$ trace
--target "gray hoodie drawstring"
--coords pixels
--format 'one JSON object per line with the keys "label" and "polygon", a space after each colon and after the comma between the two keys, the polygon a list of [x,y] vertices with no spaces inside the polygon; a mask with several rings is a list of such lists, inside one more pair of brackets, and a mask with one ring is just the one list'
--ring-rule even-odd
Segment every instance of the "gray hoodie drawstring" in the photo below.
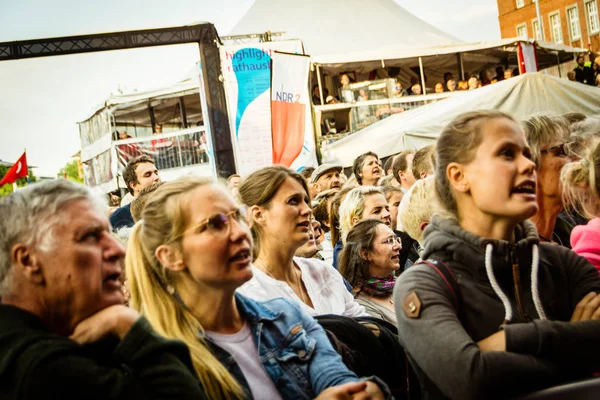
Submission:
{"label": "gray hoodie drawstring", "polygon": [[[495,293],[502,301],[505,311],[505,323],[511,321],[512,317],[512,308],[508,298],[501,289],[497,282],[493,271],[492,260],[493,245],[489,242],[486,246],[485,261],[486,272],[491,285]],[[538,282],[539,258],[539,251],[538,247],[535,243],[532,250],[531,287],[532,295],[535,307],[540,319],[545,320],[547,319],[545,314],[539,297]]]}
{"label": "gray hoodie drawstring", "polygon": [[496,294],[501,300],[503,304],[505,310],[505,314],[504,323],[510,322],[512,318],[512,308],[510,302],[508,298],[501,289],[497,282],[493,271],[492,260],[493,245],[489,242],[486,246],[485,261],[486,272],[491,285],[493,289]]}
{"label": "gray hoodie drawstring", "polygon": [[531,275],[531,285],[532,295],[536,310],[541,320],[547,320],[539,295],[538,284],[539,256],[539,249],[536,243],[533,247]]}

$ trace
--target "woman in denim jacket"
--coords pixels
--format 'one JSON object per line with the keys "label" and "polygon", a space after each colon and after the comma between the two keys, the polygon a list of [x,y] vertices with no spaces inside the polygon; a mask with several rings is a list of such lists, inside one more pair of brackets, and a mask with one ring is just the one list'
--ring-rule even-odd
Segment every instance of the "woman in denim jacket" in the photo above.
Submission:
{"label": "woman in denim jacket", "polygon": [[345,366],[330,344],[323,330],[313,319],[287,300],[275,299],[261,303],[235,293],[236,289],[251,278],[252,240],[245,216],[225,190],[208,180],[185,178],[162,185],[148,200],[142,213],[142,218],[133,229],[126,257],[126,266],[131,294],[131,305],[145,316],[156,330],[164,336],[182,340],[189,346],[195,368],[208,396],[215,399],[256,398],[281,399],[346,398],[359,393],[367,398],[378,399],[384,398],[376,378],[361,380]]}

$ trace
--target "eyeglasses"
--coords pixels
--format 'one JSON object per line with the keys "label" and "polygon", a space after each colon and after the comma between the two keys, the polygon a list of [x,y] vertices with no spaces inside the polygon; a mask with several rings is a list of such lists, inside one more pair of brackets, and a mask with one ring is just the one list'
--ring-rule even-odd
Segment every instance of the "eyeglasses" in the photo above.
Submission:
{"label": "eyeglasses", "polygon": [[563,143],[562,144],[545,149],[540,150],[540,153],[549,153],[555,156],[556,157],[568,157],[569,155],[569,150],[567,144]]}
{"label": "eyeglasses", "polygon": [[390,245],[392,246],[395,244],[397,244],[401,246],[401,240],[399,237],[395,236],[391,237],[389,237],[389,238],[382,242],[382,244]]}
{"label": "eyeglasses", "polygon": [[188,229],[174,239],[177,239],[191,232],[198,234],[208,231],[214,235],[222,237],[228,234],[230,229],[232,219],[240,223],[247,225],[246,207],[241,207],[233,210],[226,214],[218,213],[208,218],[204,221]]}

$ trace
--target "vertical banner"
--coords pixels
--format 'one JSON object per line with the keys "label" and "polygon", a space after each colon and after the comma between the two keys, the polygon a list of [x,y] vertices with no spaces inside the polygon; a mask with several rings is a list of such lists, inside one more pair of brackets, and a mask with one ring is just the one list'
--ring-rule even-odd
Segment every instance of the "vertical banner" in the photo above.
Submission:
{"label": "vertical banner", "polygon": [[520,74],[529,73],[533,73],[538,71],[538,65],[537,60],[536,49],[535,44],[533,44],[522,42],[518,42],[518,50],[519,72]]}
{"label": "vertical banner", "polygon": [[272,55],[271,108],[273,154],[273,163],[300,170],[307,166],[316,166],[316,155],[310,115],[310,105],[311,99],[308,87],[310,60],[309,56],[274,51]]}
{"label": "vertical banner", "polygon": [[228,108],[237,168],[239,174],[244,176],[262,167],[273,164],[272,152],[271,111],[271,58],[275,50],[291,53],[303,53],[302,43],[298,40],[276,42],[268,42],[251,45],[225,46],[221,47],[221,62],[227,97]]}

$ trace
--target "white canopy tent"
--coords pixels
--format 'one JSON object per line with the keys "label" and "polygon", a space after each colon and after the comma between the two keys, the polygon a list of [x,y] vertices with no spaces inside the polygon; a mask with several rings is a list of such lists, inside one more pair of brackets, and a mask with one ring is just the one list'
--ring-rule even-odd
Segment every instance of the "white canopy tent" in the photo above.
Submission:
{"label": "white canopy tent", "polygon": [[304,42],[306,55],[316,56],[326,54],[346,54],[393,46],[424,47],[460,41],[413,15],[392,0],[305,0],[294,2],[287,0],[256,0],[248,11],[231,31],[229,35],[240,35],[267,32],[285,32],[288,38],[298,38]]}
{"label": "white canopy tent", "polygon": [[[422,58],[427,75],[435,70],[447,70],[456,71],[460,62],[464,71],[472,71],[481,69],[487,65],[494,66],[504,64],[517,65],[517,49],[518,43],[534,43],[537,50],[536,54],[538,65],[540,70],[574,59],[575,54],[587,52],[584,48],[575,48],[559,44],[539,41],[521,37],[471,43],[461,43],[439,44],[432,46],[415,48],[399,45],[362,51],[356,51],[345,54],[325,54],[312,57],[312,62],[320,67],[324,72],[335,73],[351,70],[362,71],[369,71],[383,66],[394,67],[415,68],[419,66],[419,58]],[[461,54],[461,59],[457,59],[457,54]]]}
{"label": "white canopy tent", "polygon": [[450,98],[409,111],[391,116],[339,141],[322,148],[322,163],[338,163],[346,167],[350,167],[357,156],[367,151],[373,151],[381,157],[386,157],[406,149],[416,149],[435,142],[445,125],[461,113],[474,110],[493,109],[507,112],[519,120],[541,113],[563,114],[569,112],[580,112],[586,115],[600,115],[600,89],[540,73],[527,74],[513,78],[469,92],[458,92]]}

